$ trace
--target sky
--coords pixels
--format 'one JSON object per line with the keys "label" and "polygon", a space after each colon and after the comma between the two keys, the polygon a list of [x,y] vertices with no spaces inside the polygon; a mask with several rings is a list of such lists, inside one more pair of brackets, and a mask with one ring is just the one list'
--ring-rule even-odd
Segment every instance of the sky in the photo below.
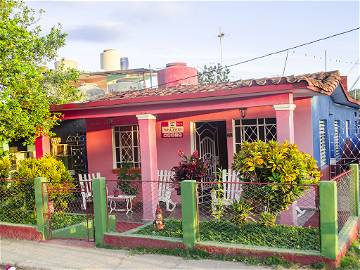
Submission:
{"label": "sky", "polygon": [[[76,60],[81,71],[100,71],[100,54],[104,49],[111,48],[117,49],[121,55],[129,58],[130,68],[163,68],[168,62],[184,62],[201,70],[203,66],[220,62],[220,47],[218,35],[219,29],[226,34],[222,40],[223,64],[228,65],[242,61],[354,28],[359,27],[359,1],[333,1],[329,2],[297,1],[253,1],[249,2],[241,1],[222,2],[206,1],[191,2],[185,1],[179,2],[97,1],[26,1],[31,8],[46,10],[40,21],[45,33],[54,25],[60,23],[68,35],[66,46],[59,51],[59,56]],[[239,65],[231,68],[231,80],[283,75],[283,70],[285,75],[311,73],[325,70],[325,50],[327,55],[326,70],[340,70],[341,74],[348,76],[348,84],[350,88],[359,76],[359,30],[338,37],[289,51],[284,72],[286,52],[248,63]],[[360,87],[359,80],[355,87]]]}

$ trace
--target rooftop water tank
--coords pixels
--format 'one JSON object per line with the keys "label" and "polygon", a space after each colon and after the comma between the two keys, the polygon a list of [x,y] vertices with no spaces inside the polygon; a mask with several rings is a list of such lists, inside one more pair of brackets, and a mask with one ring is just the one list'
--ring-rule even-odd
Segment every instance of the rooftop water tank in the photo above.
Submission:
{"label": "rooftop water tank", "polygon": [[178,85],[197,85],[198,83],[197,72],[196,68],[190,67],[187,66],[186,63],[180,62],[175,62],[173,63],[169,63],[167,64],[165,69],[160,70],[157,75],[159,88],[160,87],[172,87]]}
{"label": "rooftop water tank", "polygon": [[129,62],[128,57],[121,57],[120,60],[120,66],[121,70],[128,70],[129,66]]}
{"label": "rooftop water tank", "polygon": [[103,69],[105,71],[119,70],[120,68],[120,53],[115,49],[106,49],[101,53],[100,57],[100,61],[101,69]]}

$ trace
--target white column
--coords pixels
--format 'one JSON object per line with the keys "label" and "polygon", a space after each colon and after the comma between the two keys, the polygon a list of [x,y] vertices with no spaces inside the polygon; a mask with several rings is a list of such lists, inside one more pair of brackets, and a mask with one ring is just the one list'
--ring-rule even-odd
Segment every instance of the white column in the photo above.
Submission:
{"label": "white column", "polygon": [[[278,104],[273,106],[276,112],[276,117],[277,137],[277,141],[280,142],[288,141],[290,143],[294,143],[294,110],[296,107],[296,105],[291,103],[289,104]],[[297,212],[296,214],[297,203],[295,202],[289,206],[288,210],[281,212],[280,217],[280,223],[283,224],[293,225],[297,225]]]}

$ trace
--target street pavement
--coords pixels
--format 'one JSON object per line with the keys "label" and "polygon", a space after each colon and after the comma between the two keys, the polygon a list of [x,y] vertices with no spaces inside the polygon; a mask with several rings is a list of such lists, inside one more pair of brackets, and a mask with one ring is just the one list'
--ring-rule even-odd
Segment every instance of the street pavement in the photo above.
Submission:
{"label": "street pavement", "polygon": [[72,243],[68,241],[54,240],[43,242],[39,242],[8,239],[0,239],[0,265],[15,265],[22,269],[121,269],[216,269],[240,269],[249,270],[272,269],[264,266],[253,266],[247,265],[237,262],[228,262],[212,260],[195,260],[185,259],[180,257],[154,254],[133,254],[129,251],[125,250],[106,249],[96,248],[85,242],[81,243],[77,242]]}

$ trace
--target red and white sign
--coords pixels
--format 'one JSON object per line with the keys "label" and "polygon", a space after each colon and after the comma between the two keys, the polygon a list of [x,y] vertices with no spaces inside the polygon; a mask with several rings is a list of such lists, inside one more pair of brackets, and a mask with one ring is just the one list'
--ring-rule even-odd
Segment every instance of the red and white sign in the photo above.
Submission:
{"label": "red and white sign", "polygon": [[161,137],[164,138],[183,138],[184,129],[183,122],[184,121],[169,121],[165,122],[161,122]]}

